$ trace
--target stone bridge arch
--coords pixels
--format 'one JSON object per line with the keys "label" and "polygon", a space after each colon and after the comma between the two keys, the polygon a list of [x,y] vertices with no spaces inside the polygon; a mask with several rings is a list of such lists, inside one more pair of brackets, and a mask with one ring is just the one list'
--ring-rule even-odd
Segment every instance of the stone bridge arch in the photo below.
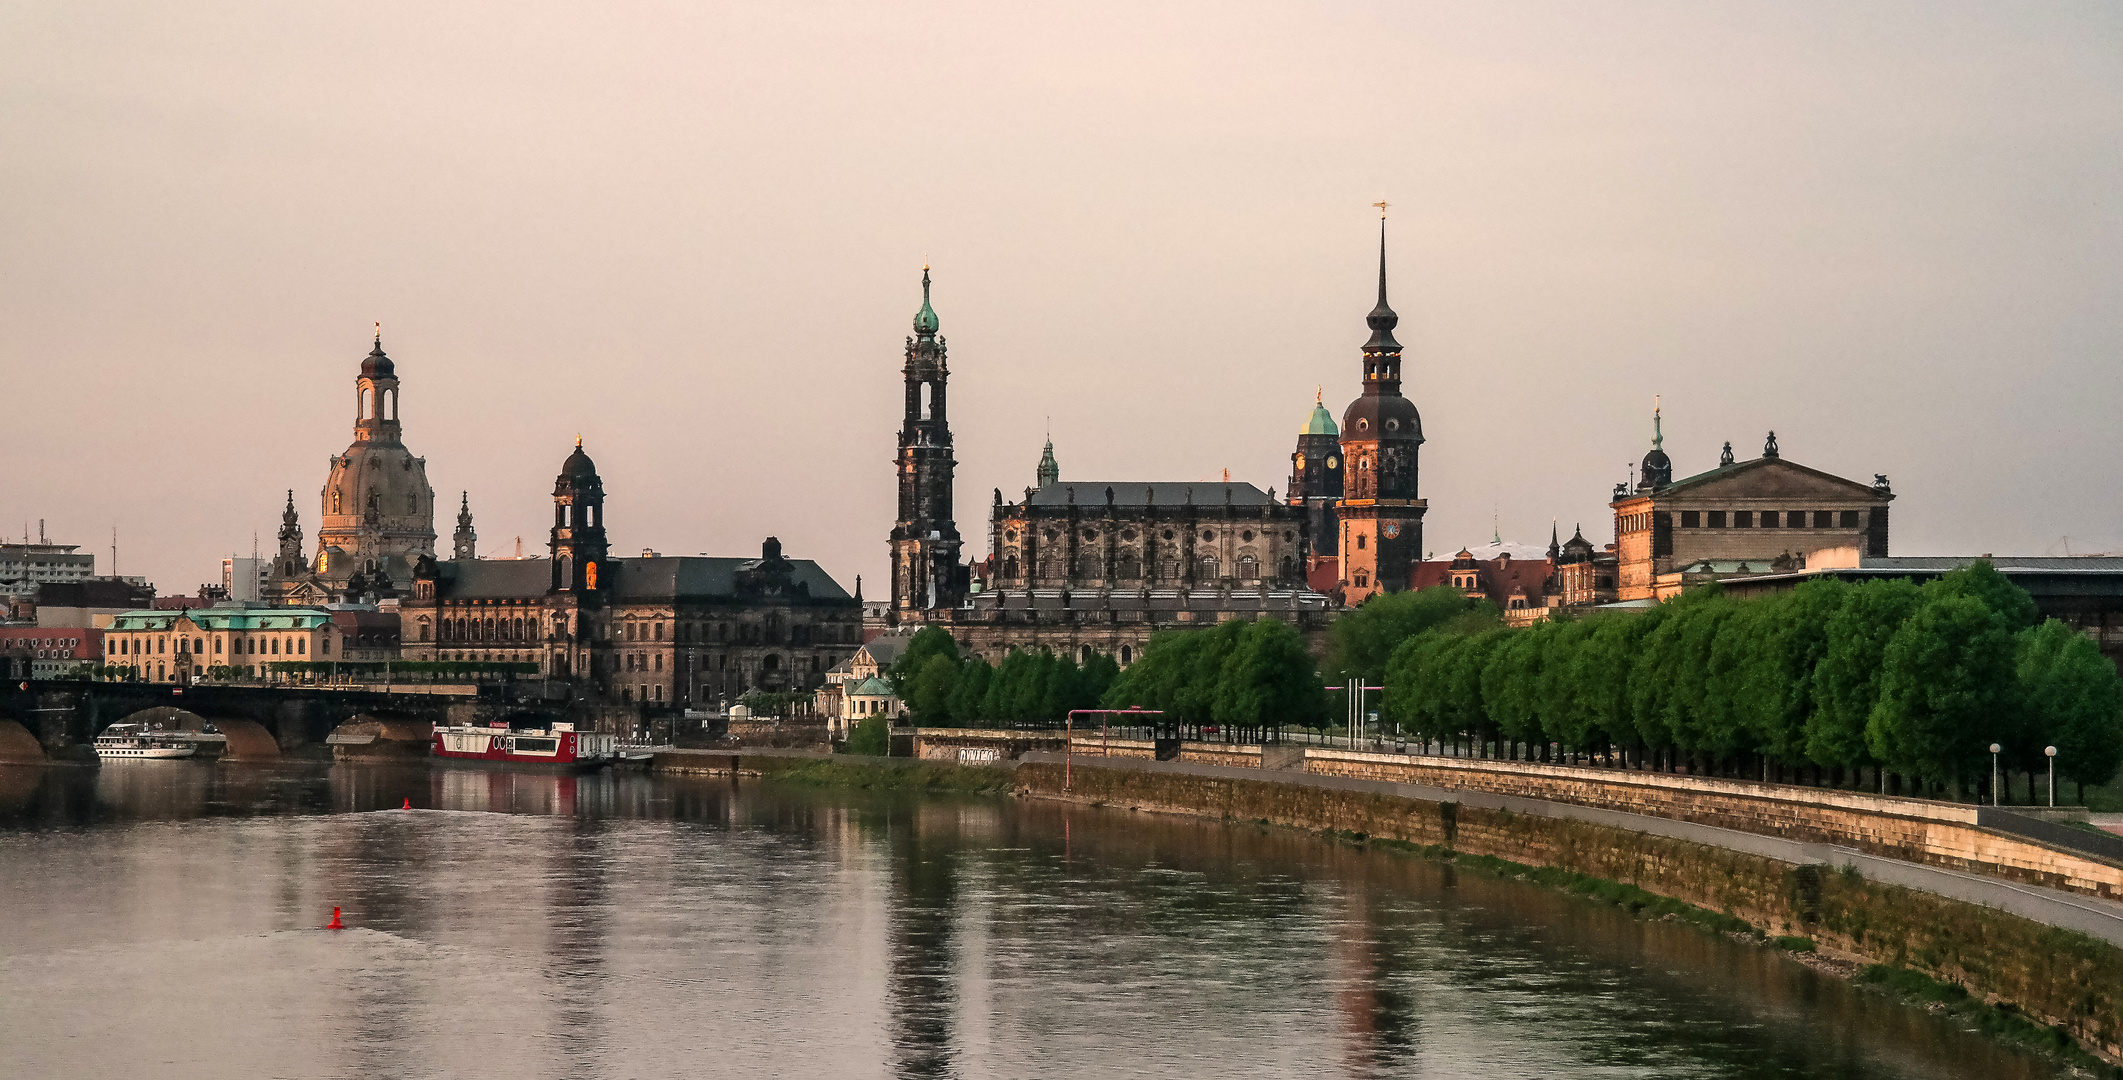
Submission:
{"label": "stone bridge arch", "polygon": [[46,753],[36,737],[25,726],[13,719],[0,717],[0,765],[42,763],[48,760]]}
{"label": "stone bridge arch", "polygon": [[236,762],[275,761],[281,758],[279,742],[272,733],[256,721],[239,717],[218,716],[210,719],[187,709],[167,706],[159,706],[138,710],[118,723],[158,725],[164,730],[200,732],[210,723],[225,737],[222,760]]}

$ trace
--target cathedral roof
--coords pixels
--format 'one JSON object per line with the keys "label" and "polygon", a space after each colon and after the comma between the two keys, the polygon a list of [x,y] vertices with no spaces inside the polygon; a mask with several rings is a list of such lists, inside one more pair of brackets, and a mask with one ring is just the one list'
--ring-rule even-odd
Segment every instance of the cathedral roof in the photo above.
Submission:
{"label": "cathedral roof", "polygon": [[1034,492],[1027,503],[1033,507],[1068,506],[1072,492],[1077,505],[1089,508],[1105,505],[1105,491],[1111,489],[1115,507],[1145,507],[1153,503],[1160,507],[1179,507],[1190,501],[1197,507],[1220,506],[1228,500],[1231,505],[1254,507],[1274,504],[1262,490],[1249,483],[1237,482],[1113,482],[1080,481],[1050,485]]}
{"label": "cathedral roof", "polygon": [[[732,557],[662,557],[650,559],[616,557],[605,562],[616,567],[614,599],[709,598],[738,595],[737,573],[748,564],[757,564],[757,559]],[[551,585],[552,570],[550,558],[453,561],[438,562],[438,572],[444,584],[440,594],[449,599],[519,599],[545,596]],[[792,585],[808,585],[812,600],[844,600],[852,597],[813,560],[790,560]]]}

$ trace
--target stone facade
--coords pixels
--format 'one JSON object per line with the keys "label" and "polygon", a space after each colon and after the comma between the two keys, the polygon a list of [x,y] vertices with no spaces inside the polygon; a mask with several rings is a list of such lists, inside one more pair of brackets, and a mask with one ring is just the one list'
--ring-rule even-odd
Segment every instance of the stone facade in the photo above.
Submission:
{"label": "stone facade", "polygon": [[956,526],[952,502],[955,463],[947,409],[948,365],[946,343],[938,333],[940,324],[929,300],[930,277],[925,265],[922,278],[923,302],[913,322],[915,334],[907,339],[903,369],[904,409],[897,460],[898,514],[891,541],[894,579],[892,621],[920,623],[944,617],[961,602],[969,587],[969,570],[958,560],[962,543]]}
{"label": "stone facade", "polygon": [[1882,475],[1869,486],[1782,459],[1772,432],[1759,459],[1734,462],[1728,443],[1719,467],[1674,482],[1658,436],[1634,491],[1618,485],[1612,503],[1616,541],[1616,589],[1618,600],[1665,599],[1694,584],[1720,578],[1802,569],[1809,553],[1854,548],[1874,557],[1888,554],[1888,504],[1894,497]]}
{"label": "stone facade", "polygon": [[142,681],[184,683],[214,667],[226,667],[243,677],[265,676],[273,662],[352,660],[340,646],[340,629],[328,611],[233,604],[187,611],[139,610],[116,615],[103,632],[103,664],[136,668]]}
{"label": "stone facade", "polygon": [[408,659],[507,661],[535,664],[541,677],[570,681],[585,702],[675,708],[731,701],[752,690],[781,692],[814,689],[861,645],[860,605],[813,561],[785,559],[778,539],[767,538],[758,559],[719,557],[612,557],[607,550],[601,477],[578,441],[554,485],[555,517],[547,559],[423,560],[415,567],[410,597],[399,602],[401,650]]}
{"label": "stone facade", "polygon": [[402,443],[400,413],[400,386],[393,361],[381,350],[380,333],[357,373],[354,441],[345,452],[330,458],[328,477],[320,493],[322,514],[314,558],[305,559],[291,491],[283,517],[280,549],[268,578],[268,588],[283,605],[319,604],[394,594],[410,581],[414,562],[435,555],[434,494],[425,474],[425,459],[413,455]]}

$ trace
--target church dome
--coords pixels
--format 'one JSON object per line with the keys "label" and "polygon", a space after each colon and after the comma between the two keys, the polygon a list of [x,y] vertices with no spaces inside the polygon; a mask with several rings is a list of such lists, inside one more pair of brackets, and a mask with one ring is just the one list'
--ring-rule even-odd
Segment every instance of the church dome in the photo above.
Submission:
{"label": "church dome", "polygon": [[394,364],[381,348],[379,335],[371,352],[363,361],[361,367],[360,377],[374,379],[395,378]]}
{"label": "church dome", "polygon": [[1669,458],[1662,449],[1655,447],[1642,458],[1640,483],[1642,487],[1655,490],[1667,486],[1672,481],[1672,467]]}
{"label": "church dome", "polygon": [[575,448],[565,461],[559,477],[563,480],[589,479],[593,480],[597,478],[597,471],[594,463],[582,448],[579,438]]}
{"label": "church dome", "polygon": [[1355,439],[1423,443],[1424,439],[1419,413],[1411,400],[1397,394],[1365,394],[1355,399],[1344,412],[1340,431],[1345,437]]}
{"label": "church dome", "polygon": [[1316,396],[1315,406],[1301,432],[1302,435],[1316,435],[1339,436],[1339,429],[1330,414]]}

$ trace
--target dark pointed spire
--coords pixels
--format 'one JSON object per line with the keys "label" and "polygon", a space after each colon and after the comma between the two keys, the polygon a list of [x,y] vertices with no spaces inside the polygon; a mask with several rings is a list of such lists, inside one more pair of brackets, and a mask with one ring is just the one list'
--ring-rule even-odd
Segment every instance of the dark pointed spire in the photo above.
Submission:
{"label": "dark pointed spire", "polygon": [[1372,335],[1363,348],[1367,350],[1381,349],[1398,350],[1403,347],[1394,337],[1393,332],[1398,322],[1398,315],[1389,307],[1387,295],[1386,258],[1386,243],[1384,209],[1382,205],[1378,295],[1376,306],[1366,317],[1367,325],[1372,329]]}
{"label": "dark pointed spire", "polygon": [[931,283],[928,265],[925,261],[922,278],[923,302],[913,321],[913,328],[918,337],[934,337],[939,329],[939,320],[930,303],[930,287]]}

